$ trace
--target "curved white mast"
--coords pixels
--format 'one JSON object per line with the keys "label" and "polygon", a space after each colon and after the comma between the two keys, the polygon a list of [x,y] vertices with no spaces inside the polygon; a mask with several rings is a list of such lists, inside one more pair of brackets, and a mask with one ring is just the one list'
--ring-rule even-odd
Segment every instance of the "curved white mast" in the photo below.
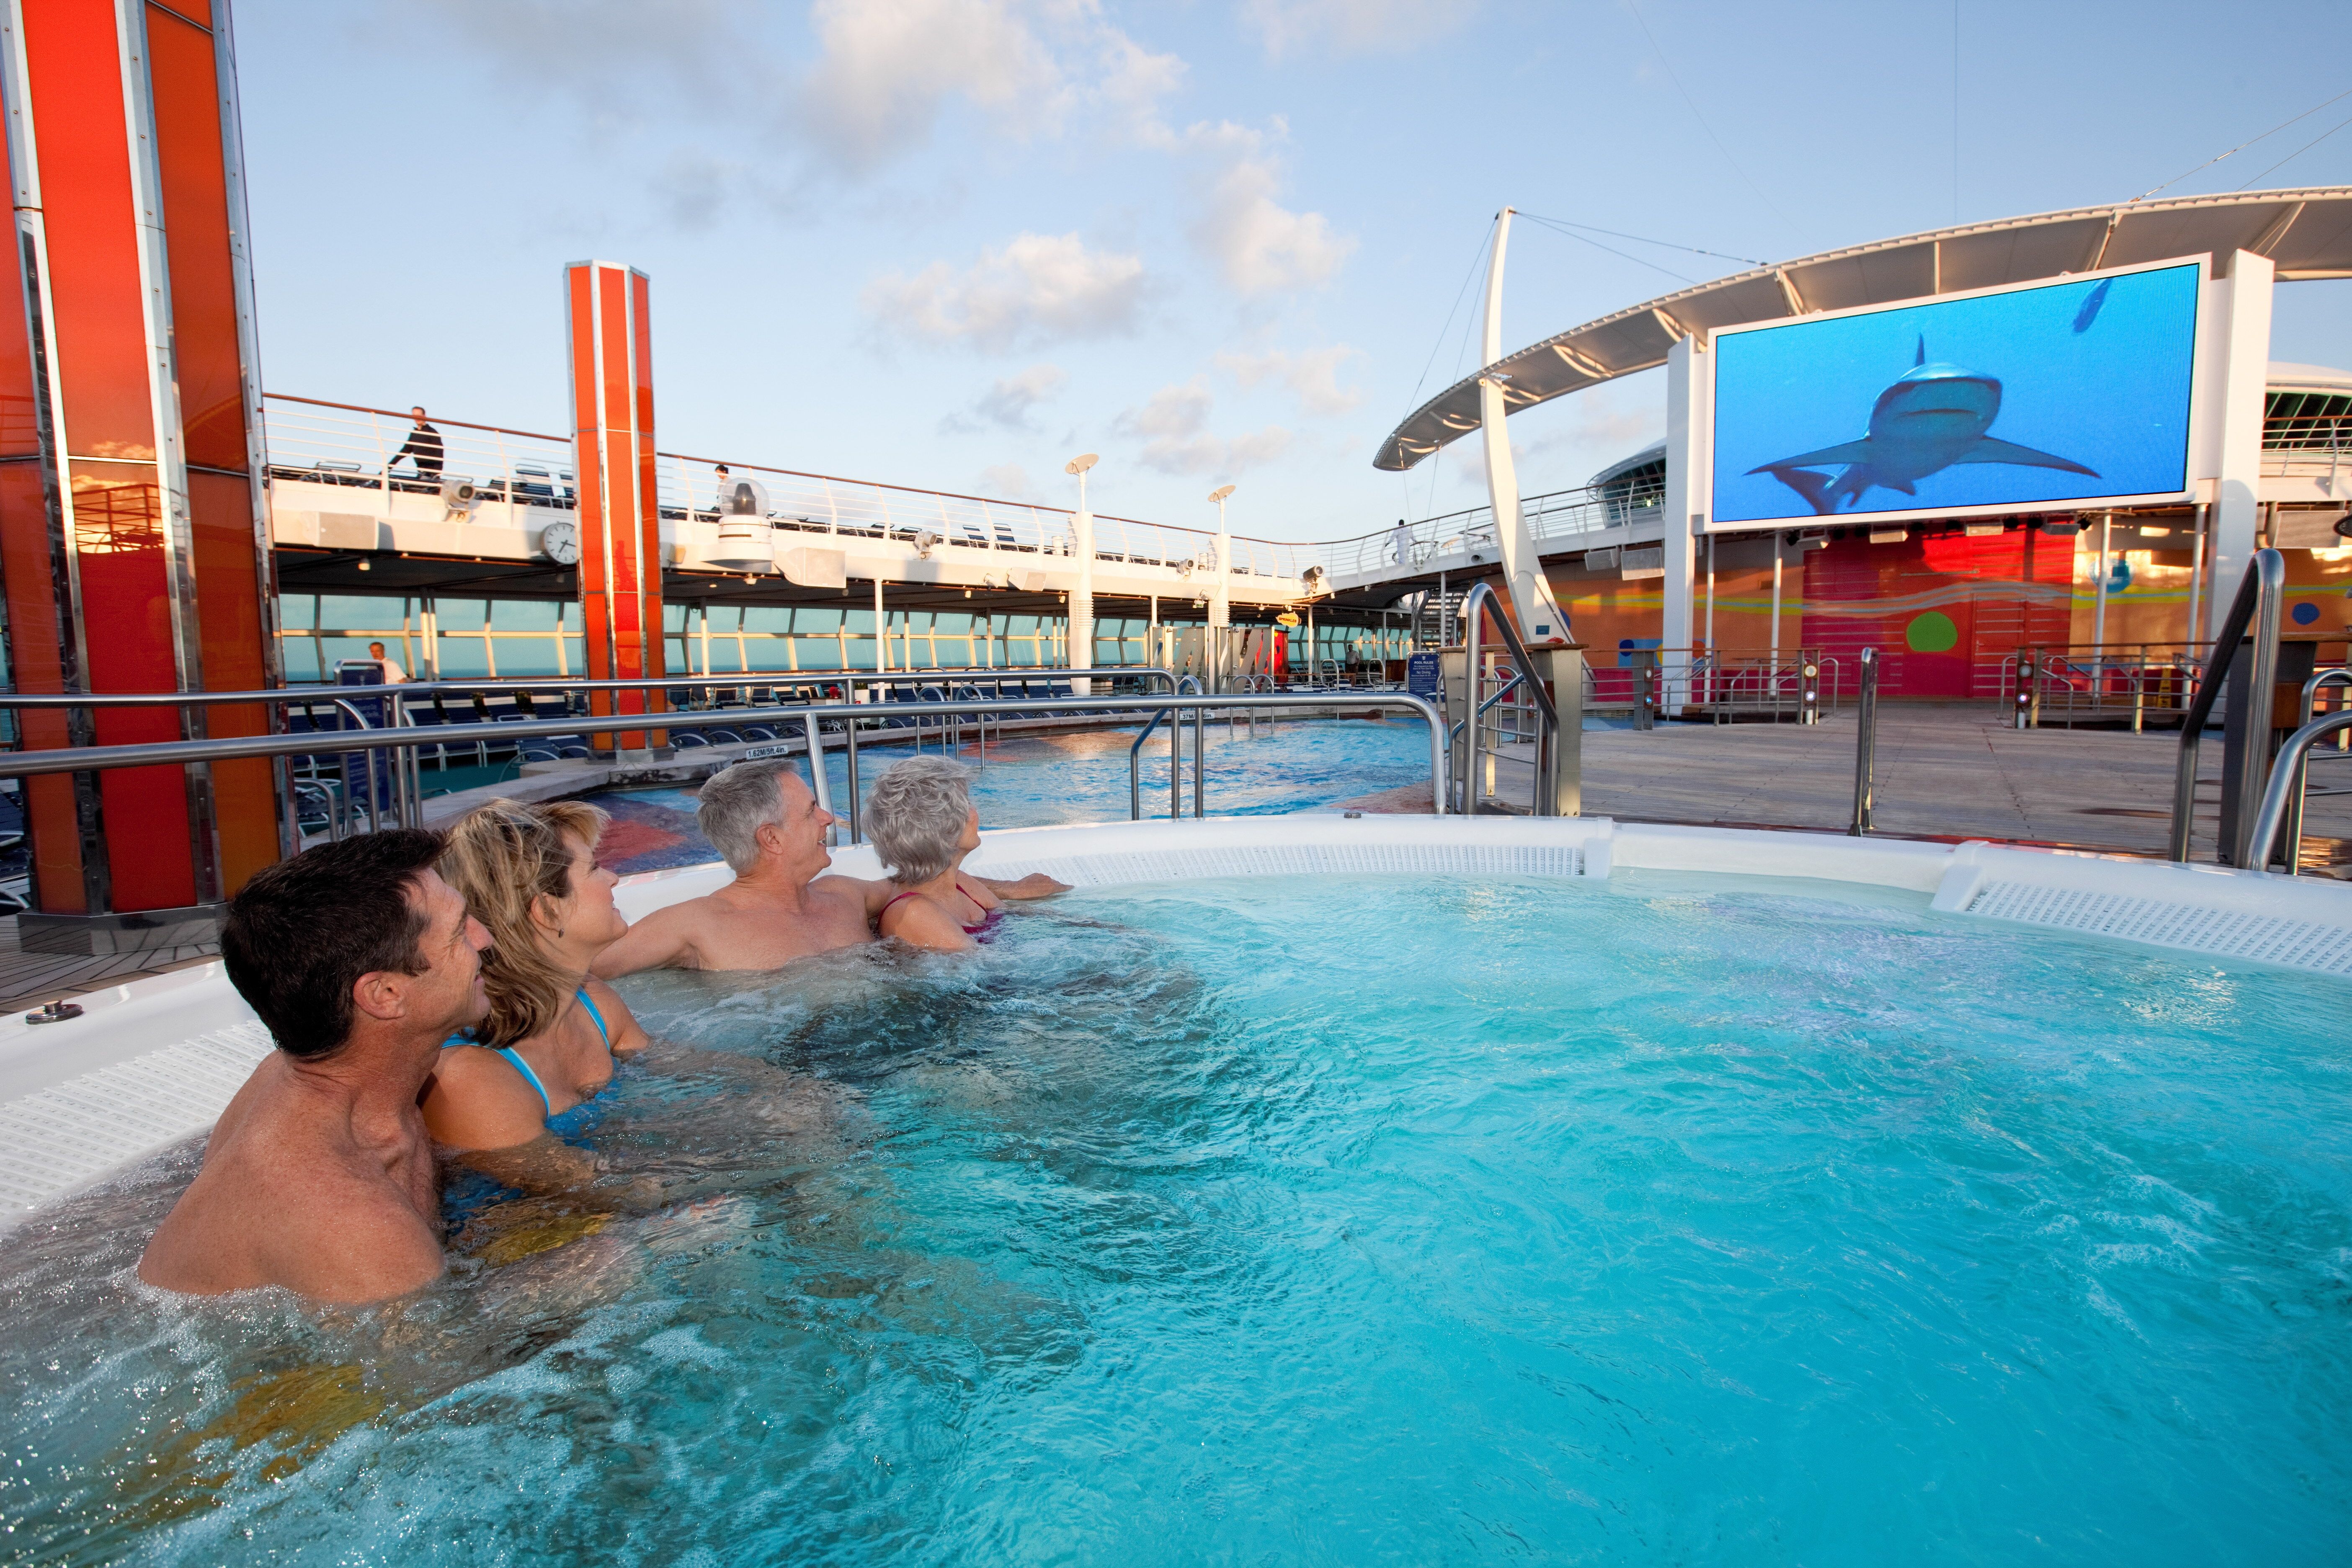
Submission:
{"label": "curved white mast", "polygon": [[[1503,574],[1524,640],[1530,645],[1568,640],[1569,626],[1543,574],[1539,557],[1521,510],[1518,488],[1506,426],[1505,378],[1483,373],[1478,383],[1486,470]],[[1490,368],[1501,359],[1501,292],[1509,226],[1515,210],[1507,206],[1497,215],[1486,288],[1481,363]]]}

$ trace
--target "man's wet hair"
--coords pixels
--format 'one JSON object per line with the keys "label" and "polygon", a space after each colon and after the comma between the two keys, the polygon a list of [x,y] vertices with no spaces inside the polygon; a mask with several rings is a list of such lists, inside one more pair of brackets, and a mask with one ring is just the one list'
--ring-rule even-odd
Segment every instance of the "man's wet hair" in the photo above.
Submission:
{"label": "man's wet hair", "polygon": [[442,835],[423,829],[392,829],[317,847],[257,872],[230,901],[221,937],[222,954],[230,982],[268,1028],[278,1049],[299,1060],[322,1060],[341,1049],[352,1029],[354,984],[370,972],[419,974],[430,967],[418,952],[428,916],[411,901],[410,891],[444,851]]}

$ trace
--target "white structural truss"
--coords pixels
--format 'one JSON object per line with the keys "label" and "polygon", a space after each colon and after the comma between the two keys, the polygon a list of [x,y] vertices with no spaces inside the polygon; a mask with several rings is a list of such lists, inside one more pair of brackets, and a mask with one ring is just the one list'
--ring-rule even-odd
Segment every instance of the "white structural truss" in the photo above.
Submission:
{"label": "white structural truss", "polygon": [[[1568,641],[1568,621],[1549,587],[1532,536],[1523,514],[1507,426],[1508,375],[1500,372],[1482,377],[1477,388],[1486,479],[1502,566],[1518,626],[1528,643]],[[1497,215],[1487,277],[1482,348],[1483,362],[1490,367],[1501,359],[1501,292],[1512,209],[1507,206]]]}

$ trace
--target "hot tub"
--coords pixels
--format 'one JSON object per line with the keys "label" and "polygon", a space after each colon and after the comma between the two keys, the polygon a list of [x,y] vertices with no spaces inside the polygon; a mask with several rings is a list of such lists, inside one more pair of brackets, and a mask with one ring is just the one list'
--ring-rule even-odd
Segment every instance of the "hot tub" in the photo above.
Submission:
{"label": "hot tub", "polygon": [[[217,976],[200,972],[128,985],[71,1025],[0,1027],[0,1143],[16,1227],[0,1246],[1,1357],[0,1552],[24,1561],[421,1560],[435,1552],[667,1562],[1604,1559],[2325,1562],[2351,1523],[2352,888],[2077,855],[1572,821],[1317,816],[1010,831],[988,837],[979,869],[1053,871],[1076,890],[1017,913],[976,957],[857,950],[767,976],[640,975],[624,988],[656,1032],[745,1065],[744,1075],[626,1071],[592,1142],[620,1176],[672,1183],[677,1205],[546,1246],[469,1245],[447,1281],[393,1310],[319,1316],[269,1297],[192,1304],[136,1287],[127,1269],[194,1161],[197,1133],[266,1045]],[[634,914],[724,879],[697,868],[626,883]]]}

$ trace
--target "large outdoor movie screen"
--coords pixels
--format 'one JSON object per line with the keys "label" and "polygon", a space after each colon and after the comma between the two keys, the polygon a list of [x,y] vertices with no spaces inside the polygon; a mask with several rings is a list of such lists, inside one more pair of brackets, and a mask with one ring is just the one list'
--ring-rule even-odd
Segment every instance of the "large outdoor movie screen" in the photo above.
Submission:
{"label": "large outdoor movie screen", "polygon": [[2028,510],[2084,500],[2180,494],[2186,488],[2200,268],[2194,263],[1719,334],[1716,342],[1712,525],[1717,526],[1856,514],[2007,507]]}

